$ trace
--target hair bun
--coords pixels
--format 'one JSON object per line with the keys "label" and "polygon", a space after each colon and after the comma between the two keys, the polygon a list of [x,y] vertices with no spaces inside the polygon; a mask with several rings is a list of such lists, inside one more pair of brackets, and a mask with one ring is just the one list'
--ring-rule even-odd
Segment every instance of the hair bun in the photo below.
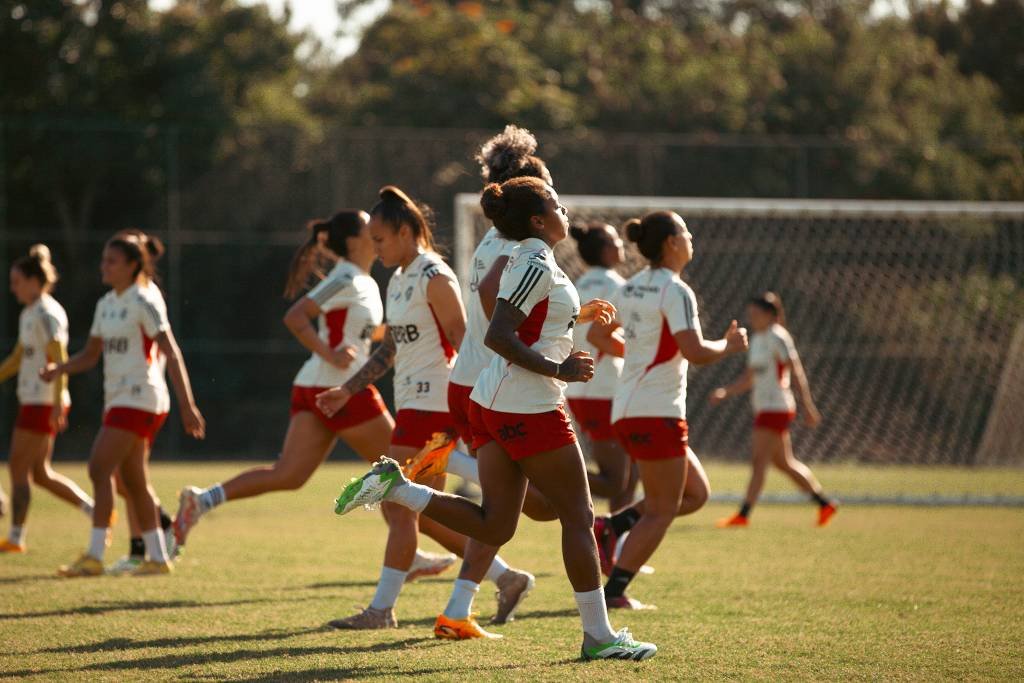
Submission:
{"label": "hair bun", "polygon": [[481,196],[481,206],[485,215],[489,220],[494,221],[504,216],[508,210],[508,201],[500,185],[496,183],[491,183],[485,187]]}
{"label": "hair bun", "polygon": [[394,200],[411,205],[415,204],[406,193],[396,186],[392,185],[383,186],[379,191],[379,197],[383,200]]}
{"label": "hair bun", "polygon": [[645,232],[642,221],[636,217],[627,221],[623,226],[626,234],[627,238],[633,242],[640,242],[643,238]]}
{"label": "hair bun", "polygon": [[48,246],[41,243],[31,245],[28,252],[29,256],[43,263],[49,263],[51,260],[51,252]]}
{"label": "hair bun", "polygon": [[589,231],[586,227],[578,225],[572,225],[569,229],[569,233],[577,242],[585,238]]}

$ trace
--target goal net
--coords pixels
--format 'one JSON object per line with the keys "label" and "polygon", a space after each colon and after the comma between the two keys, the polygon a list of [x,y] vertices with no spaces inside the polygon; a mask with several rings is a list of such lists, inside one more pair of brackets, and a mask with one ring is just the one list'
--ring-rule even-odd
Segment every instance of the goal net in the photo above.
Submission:
{"label": "goal net", "polygon": [[[663,209],[679,212],[694,235],[695,257],[683,276],[697,293],[705,336],[718,338],[733,318],[743,321],[748,298],[767,289],[781,294],[789,325],[825,421],[814,431],[797,424],[793,433],[800,457],[811,461],[959,465],[1024,463],[1024,203],[785,200],[601,196],[561,196],[573,222],[603,221],[619,228],[628,218]],[[749,458],[751,413],[748,401],[736,399],[713,409],[706,401],[711,389],[734,379],[743,370],[743,358],[737,357],[715,365],[690,370],[687,408],[693,446],[704,456],[738,459]],[[464,287],[474,246],[489,226],[480,211],[478,195],[462,194],[456,198],[455,260]],[[584,270],[571,238],[556,246],[556,258],[573,279]],[[618,269],[627,278],[646,264],[627,240],[627,261]]]}

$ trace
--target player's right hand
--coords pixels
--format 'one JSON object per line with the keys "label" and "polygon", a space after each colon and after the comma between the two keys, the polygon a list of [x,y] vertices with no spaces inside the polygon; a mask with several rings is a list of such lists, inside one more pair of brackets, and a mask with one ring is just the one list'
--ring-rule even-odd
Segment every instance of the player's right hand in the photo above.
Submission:
{"label": "player's right hand", "polygon": [[348,391],[343,387],[336,387],[320,393],[316,397],[316,403],[318,408],[328,417],[332,417],[345,406],[351,397]]}
{"label": "player's right hand", "polygon": [[576,351],[560,364],[555,377],[566,382],[587,382],[594,376],[594,360],[587,351]]}
{"label": "player's right hand", "polygon": [[726,345],[726,350],[731,353],[745,352],[748,348],[747,329],[743,327],[739,327],[737,320],[732,320],[730,326],[725,335]]}
{"label": "player's right hand", "polygon": [[727,390],[723,387],[719,387],[712,392],[709,398],[709,402],[713,407],[718,405],[728,398]]}

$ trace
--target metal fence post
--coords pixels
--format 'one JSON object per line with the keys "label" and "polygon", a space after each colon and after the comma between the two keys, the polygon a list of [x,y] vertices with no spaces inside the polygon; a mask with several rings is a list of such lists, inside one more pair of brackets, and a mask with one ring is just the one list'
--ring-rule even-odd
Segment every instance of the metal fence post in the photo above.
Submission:
{"label": "metal fence post", "polygon": [[[179,126],[171,125],[165,129],[166,157],[167,219],[168,280],[169,316],[173,326],[177,328],[178,338],[184,340],[185,332],[180,328],[183,324],[182,309],[182,299],[184,295],[182,283],[182,268],[183,248],[181,236],[181,223],[178,152],[179,140]],[[180,429],[171,428],[170,433],[169,446],[172,452],[178,454],[181,444]]]}

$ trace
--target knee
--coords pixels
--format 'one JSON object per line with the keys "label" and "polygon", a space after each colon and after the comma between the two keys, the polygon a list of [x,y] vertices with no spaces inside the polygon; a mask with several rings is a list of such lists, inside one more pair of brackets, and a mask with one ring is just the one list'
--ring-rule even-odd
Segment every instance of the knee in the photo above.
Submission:
{"label": "knee", "polygon": [[[110,468],[98,462],[90,461],[88,468],[88,472],[90,479],[94,485],[100,485],[104,483],[109,484],[112,474],[112,472]],[[124,496],[124,486],[120,477],[116,477],[117,491]]]}
{"label": "knee", "polygon": [[567,511],[559,516],[563,527],[584,528],[588,530],[592,530],[594,524],[595,516],[592,502],[588,499],[581,502]]}
{"label": "knee", "polygon": [[12,487],[12,496],[14,500],[26,500],[30,498],[31,494],[31,489],[29,483],[26,481],[13,484]]}
{"label": "knee", "polygon": [[275,467],[276,479],[279,490],[296,490],[302,487],[309,479],[310,473],[298,469],[293,467]]}
{"label": "knee", "polygon": [[500,547],[508,543],[514,537],[517,526],[517,520],[513,520],[509,522],[504,522],[490,526],[482,536],[485,537],[475,539],[485,544],[496,547]]}

